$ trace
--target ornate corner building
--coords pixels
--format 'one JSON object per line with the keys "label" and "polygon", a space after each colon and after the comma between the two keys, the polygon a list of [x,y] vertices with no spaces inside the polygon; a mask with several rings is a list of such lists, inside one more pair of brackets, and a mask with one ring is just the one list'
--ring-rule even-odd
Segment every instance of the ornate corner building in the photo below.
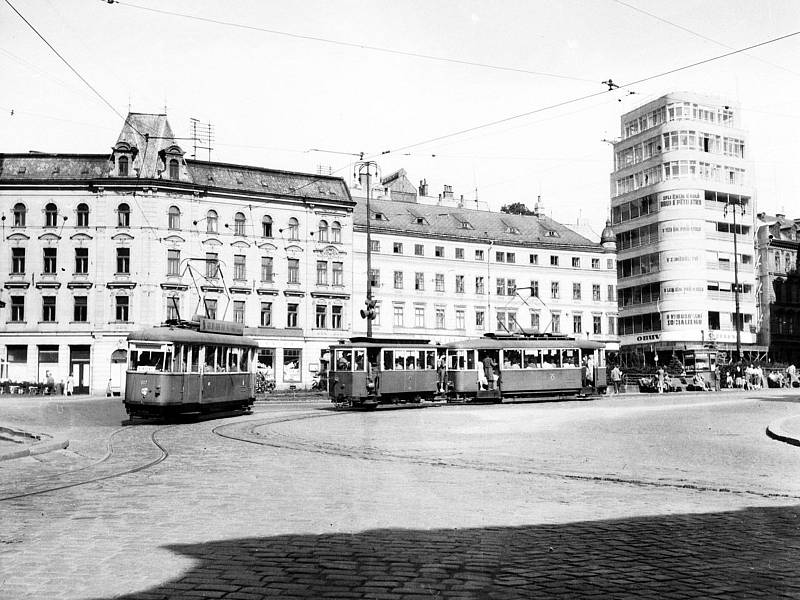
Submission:
{"label": "ornate corner building", "polygon": [[42,381],[49,370],[57,382],[73,374],[76,392],[118,392],[124,384],[127,333],[177,317],[209,316],[242,323],[246,333],[260,341],[259,361],[273,367],[279,388],[306,382],[328,345],[351,330],[353,202],[344,181],[339,178],[220,163],[186,158],[164,114],[130,113],[110,154],[0,154],[0,203],[4,247],[0,252],[0,270],[3,280],[0,316],[0,377],[18,381]]}

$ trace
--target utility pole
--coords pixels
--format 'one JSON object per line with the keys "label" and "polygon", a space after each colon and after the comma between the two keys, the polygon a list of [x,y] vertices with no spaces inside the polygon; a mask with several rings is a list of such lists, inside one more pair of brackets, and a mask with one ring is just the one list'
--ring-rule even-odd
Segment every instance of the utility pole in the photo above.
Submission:
{"label": "utility pole", "polygon": [[376,305],[377,301],[373,299],[372,292],[372,281],[371,276],[372,272],[371,259],[371,213],[370,209],[371,177],[372,169],[374,168],[376,177],[379,174],[377,161],[360,161],[355,163],[355,173],[359,180],[359,182],[362,174],[366,175],[366,242],[367,272],[366,309],[361,311],[361,316],[367,320],[367,337],[372,338],[372,322],[376,317]]}
{"label": "utility pole", "polygon": [[741,208],[742,216],[746,215],[746,206],[738,198],[734,202],[729,196],[724,209],[725,216],[727,216],[729,206],[732,206],[733,220],[734,263],[734,292],[735,306],[734,323],[736,334],[736,354],[735,358],[736,362],[741,361],[741,329],[744,323],[740,323],[740,306],[739,291],[738,268],[738,258],[737,227],[736,218],[737,208]]}

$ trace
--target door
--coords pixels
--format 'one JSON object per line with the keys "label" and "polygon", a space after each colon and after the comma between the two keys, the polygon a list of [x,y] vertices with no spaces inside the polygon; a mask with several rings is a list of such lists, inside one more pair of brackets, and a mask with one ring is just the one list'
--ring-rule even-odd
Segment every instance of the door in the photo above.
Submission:
{"label": "door", "polygon": [[90,346],[70,346],[70,371],[73,377],[74,386],[73,389],[73,394],[88,394],[90,387],[89,379],[90,375],[89,365],[90,361]]}
{"label": "door", "polygon": [[111,356],[110,373],[110,377],[107,390],[107,395],[112,395],[119,396],[125,386],[125,376],[127,361],[127,350],[119,349],[113,352]]}

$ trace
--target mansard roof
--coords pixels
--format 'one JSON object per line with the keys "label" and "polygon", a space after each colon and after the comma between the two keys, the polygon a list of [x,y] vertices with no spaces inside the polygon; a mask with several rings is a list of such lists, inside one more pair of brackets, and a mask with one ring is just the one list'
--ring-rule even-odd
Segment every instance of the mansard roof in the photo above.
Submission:
{"label": "mansard roof", "polygon": [[[581,250],[602,252],[602,247],[565,226],[547,217],[528,216],[436,205],[414,204],[410,206],[406,203],[377,199],[370,201],[371,218],[369,227],[373,233],[389,233],[429,238],[458,239],[470,242],[488,243],[491,239],[497,244],[531,247],[572,248]],[[357,204],[354,211],[354,226],[362,230],[366,227],[366,201],[362,198],[356,198]]]}

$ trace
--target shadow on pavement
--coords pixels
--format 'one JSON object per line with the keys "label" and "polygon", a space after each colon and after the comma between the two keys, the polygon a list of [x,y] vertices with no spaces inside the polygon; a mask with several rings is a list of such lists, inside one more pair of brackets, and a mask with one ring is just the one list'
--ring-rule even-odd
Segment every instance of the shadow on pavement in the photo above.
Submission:
{"label": "shadow on pavement", "polygon": [[466,529],[418,530],[384,529],[353,534],[299,535],[238,539],[198,544],[167,546],[171,551],[193,558],[198,564],[179,578],[143,592],[117,597],[125,600],[186,597],[237,598],[475,598],[755,598],[800,597],[800,506],[776,508],[751,508],[733,512],[649,517],[552,525]]}

